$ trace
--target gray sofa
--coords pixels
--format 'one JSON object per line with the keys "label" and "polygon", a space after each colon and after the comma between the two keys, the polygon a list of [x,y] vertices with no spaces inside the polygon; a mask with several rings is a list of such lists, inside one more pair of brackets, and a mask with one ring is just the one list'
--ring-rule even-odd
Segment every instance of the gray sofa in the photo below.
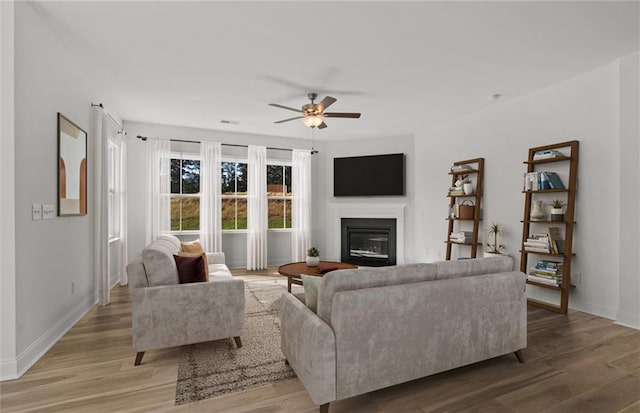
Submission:
{"label": "gray sofa", "polygon": [[141,255],[127,266],[127,271],[132,300],[132,326],[133,348],[137,353],[134,365],[139,365],[146,350],[164,348],[233,337],[238,347],[242,346],[240,337],[243,329],[245,300],[243,280],[233,278],[225,263],[224,253],[206,253],[209,266],[209,282],[179,284],[177,269],[173,255],[180,251],[180,241],[175,236],[163,235],[142,250]]}
{"label": "gray sofa", "polygon": [[524,273],[512,271],[513,261],[510,256],[350,270],[333,271],[324,276],[318,291],[317,315],[308,309],[302,302],[289,293],[283,295],[281,310],[282,352],[314,402],[320,406],[320,412],[328,412],[330,402],[343,399],[513,352],[523,362],[521,350],[526,347],[527,316]]}

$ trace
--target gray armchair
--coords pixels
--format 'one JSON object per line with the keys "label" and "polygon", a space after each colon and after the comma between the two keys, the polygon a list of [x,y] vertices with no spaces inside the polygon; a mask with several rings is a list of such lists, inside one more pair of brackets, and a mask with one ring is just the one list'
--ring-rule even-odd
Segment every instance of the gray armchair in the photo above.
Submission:
{"label": "gray armchair", "polygon": [[134,365],[140,365],[145,351],[149,350],[203,342],[233,337],[237,346],[242,347],[241,338],[244,322],[244,284],[242,280],[234,279],[224,264],[224,253],[207,254],[210,265],[210,281],[201,283],[179,284],[176,265],[173,256],[180,250],[180,243],[177,238],[170,236],[162,236],[148,246],[142,251],[142,255],[127,266],[127,273],[129,277],[132,301],[132,328],[133,348],[137,353]]}

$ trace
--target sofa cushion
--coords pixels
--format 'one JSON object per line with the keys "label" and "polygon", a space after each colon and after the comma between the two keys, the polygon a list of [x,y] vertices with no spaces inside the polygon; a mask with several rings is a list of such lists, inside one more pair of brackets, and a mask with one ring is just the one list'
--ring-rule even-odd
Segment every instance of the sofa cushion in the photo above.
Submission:
{"label": "sofa cushion", "polygon": [[163,234],[158,237],[158,238],[166,241],[170,243],[178,250],[180,250],[180,246],[181,242],[180,241],[176,236],[169,234]]}
{"label": "sofa cushion", "polygon": [[187,256],[173,255],[176,263],[180,284],[203,282],[207,281],[207,274],[205,270],[204,257],[201,255]]}
{"label": "sofa cushion", "polygon": [[317,313],[317,309],[318,293],[322,278],[317,276],[312,276],[304,274],[301,274],[301,277],[303,284],[305,300],[304,301],[306,305],[309,309],[315,313]]}
{"label": "sofa cushion", "polygon": [[196,257],[200,256],[203,258],[205,277],[205,281],[208,281],[209,277],[209,267],[208,263],[207,256],[204,252],[202,253],[191,253],[179,251],[177,255],[181,257]]}
{"label": "sofa cushion", "polygon": [[436,267],[436,279],[444,279],[486,274],[508,272],[512,270],[513,266],[513,259],[507,255],[504,256],[450,261],[442,261],[434,263]]}
{"label": "sofa cushion", "polygon": [[160,237],[154,241],[142,250],[142,259],[146,273],[149,286],[154,286],[178,284],[178,274],[176,264],[173,255],[178,253],[179,250],[172,241],[166,238]]}
{"label": "sofa cushion", "polygon": [[228,268],[225,264],[209,264],[209,278],[216,277],[223,277],[227,278],[232,276]]}
{"label": "sofa cushion", "polygon": [[326,322],[330,324],[331,316],[331,304],[335,293],[342,291],[355,290],[359,289],[411,283],[434,280],[436,277],[436,265],[427,263],[405,265],[373,268],[350,269],[333,271],[323,276],[318,295],[317,314]]}
{"label": "sofa cushion", "polygon": [[204,253],[203,247],[199,241],[200,240],[196,240],[191,242],[185,243],[184,242],[180,244],[181,251],[188,253],[199,253],[197,254]]}

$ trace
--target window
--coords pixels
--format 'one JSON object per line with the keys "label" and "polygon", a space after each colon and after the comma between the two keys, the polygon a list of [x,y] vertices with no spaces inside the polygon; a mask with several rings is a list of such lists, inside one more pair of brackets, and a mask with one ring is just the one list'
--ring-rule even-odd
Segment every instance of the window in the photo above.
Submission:
{"label": "window", "polygon": [[172,156],[171,163],[171,223],[170,227],[171,231],[199,231],[200,209],[200,161],[190,154],[188,159],[181,154]]}
{"label": "window", "polygon": [[268,221],[268,229],[286,229],[292,227],[291,215],[292,201],[292,190],[291,183],[292,167],[284,163],[274,164],[267,164],[267,177]]}
{"label": "window", "polygon": [[109,138],[108,145],[108,216],[108,236],[110,240],[120,237],[120,198],[121,194],[120,185],[120,154],[118,144],[113,140]]}
{"label": "window", "polygon": [[236,161],[223,161],[221,164],[221,180],[222,230],[236,230],[247,229],[247,163]]}

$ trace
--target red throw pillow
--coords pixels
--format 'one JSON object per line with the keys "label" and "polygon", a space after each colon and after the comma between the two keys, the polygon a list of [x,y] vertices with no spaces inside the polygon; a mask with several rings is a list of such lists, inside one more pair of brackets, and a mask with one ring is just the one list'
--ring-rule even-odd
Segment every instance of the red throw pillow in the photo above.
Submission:
{"label": "red throw pillow", "polygon": [[204,261],[202,256],[188,257],[174,255],[174,260],[175,260],[178,272],[180,284],[184,283],[205,282],[207,275],[205,271]]}

